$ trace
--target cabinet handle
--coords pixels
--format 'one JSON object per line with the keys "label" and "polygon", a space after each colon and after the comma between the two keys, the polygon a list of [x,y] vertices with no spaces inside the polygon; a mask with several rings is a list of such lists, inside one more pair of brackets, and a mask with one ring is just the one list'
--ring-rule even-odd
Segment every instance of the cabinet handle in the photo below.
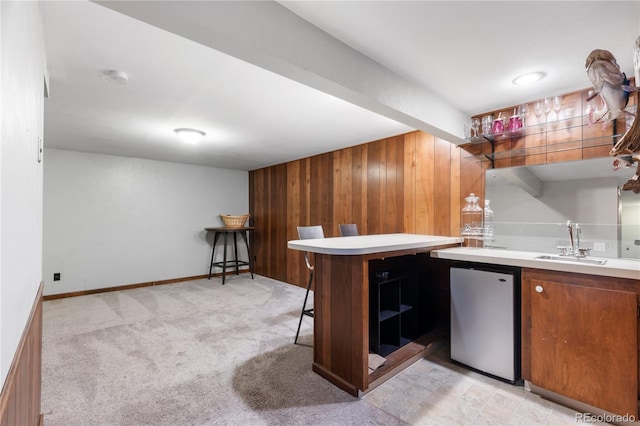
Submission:
{"label": "cabinet handle", "polygon": [[544,289],[543,288],[541,285],[537,285],[535,288],[535,291],[539,293],[542,293]]}

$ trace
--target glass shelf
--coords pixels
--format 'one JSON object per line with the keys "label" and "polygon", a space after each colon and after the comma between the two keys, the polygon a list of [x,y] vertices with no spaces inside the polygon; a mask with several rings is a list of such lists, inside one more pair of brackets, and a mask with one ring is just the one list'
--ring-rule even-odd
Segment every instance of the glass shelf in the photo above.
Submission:
{"label": "glass shelf", "polygon": [[[467,138],[468,143],[459,146],[463,148],[468,148],[474,145],[478,147],[473,149],[477,154],[470,153],[468,157],[477,161],[491,161],[519,157],[598,147],[613,147],[624,133],[618,132],[616,126],[624,130],[625,118],[605,123],[588,124],[588,116],[574,116],[540,124],[536,124],[520,128],[516,131],[506,131],[500,134],[486,134]],[[478,152],[478,148],[485,143],[491,144],[491,152]],[[505,149],[499,149],[500,142],[513,143]],[[629,112],[635,105],[626,108]]]}
{"label": "glass shelf", "polygon": [[588,148],[605,147],[613,147],[622,135],[619,134],[615,135],[611,135],[565,141],[537,146],[524,147],[475,155],[470,155],[469,158],[476,158],[480,160],[486,159],[490,161],[495,160],[551,153],[556,153],[560,152]]}
{"label": "glass shelf", "polygon": [[[587,116],[575,116],[573,117],[563,118],[558,120],[554,120],[543,123],[526,126],[514,131],[506,130],[501,133],[497,133],[481,134],[477,136],[472,136],[465,139],[468,143],[473,144],[496,141],[505,140],[538,135],[546,135],[549,133],[559,131],[569,131],[573,129],[579,129],[589,125]],[[590,125],[590,127],[602,125],[598,123]]]}

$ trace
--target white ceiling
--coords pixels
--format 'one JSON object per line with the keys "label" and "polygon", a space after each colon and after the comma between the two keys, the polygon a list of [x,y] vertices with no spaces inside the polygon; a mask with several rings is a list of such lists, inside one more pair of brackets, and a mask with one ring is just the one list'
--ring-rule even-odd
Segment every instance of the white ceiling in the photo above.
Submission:
{"label": "white ceiling", "polygon": [[[591,86],[583,67],[587,55],[595,48],[611,50],[627,75],[633,75],[632,47],[640,32],[640,1],[500,2],[369,1],[229,2],[130,1],[126,2],[48,1],[41,3],[51,94],[45,102],[45,143],[48,147],[249,170],[419,129],[458,143],[463,123],[471,115]],[[192,126],[208,133],[200,145],[181,145],[172,129]],[[513,86],[510,81],[520,73],[539,69],[548,73],[547,79],[529,88]],[[118,69],[129,75],[129,85],[119,87],[102,79],[105,70]]]}

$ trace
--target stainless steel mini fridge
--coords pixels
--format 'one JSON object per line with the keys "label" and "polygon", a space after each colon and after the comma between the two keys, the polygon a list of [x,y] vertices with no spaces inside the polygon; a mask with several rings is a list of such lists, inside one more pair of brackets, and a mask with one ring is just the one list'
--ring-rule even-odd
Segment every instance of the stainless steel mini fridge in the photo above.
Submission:
{"label": "stainless steel mini fridge", "polygon": [[451,316],[451,359],[478,371],[511,383],[520,383],[520,268],[503,267],[491,265],[470,263],[452,264],[450,272]]}

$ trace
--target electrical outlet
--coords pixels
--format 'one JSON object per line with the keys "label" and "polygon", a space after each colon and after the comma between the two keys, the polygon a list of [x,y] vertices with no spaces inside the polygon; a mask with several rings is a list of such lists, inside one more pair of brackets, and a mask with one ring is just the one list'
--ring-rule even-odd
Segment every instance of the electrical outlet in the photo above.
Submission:
{"label": "electrical outlet", "polygon": [[54,273],[53,276],[53,281],[60,281],[61,277],[61,274],[59,273]]}
{"label": "electrical outlet", "polygon": [[606,251],[606,246],[605,242],[594,242],[593,247],[593,251],[596,252],[602,252]]}

